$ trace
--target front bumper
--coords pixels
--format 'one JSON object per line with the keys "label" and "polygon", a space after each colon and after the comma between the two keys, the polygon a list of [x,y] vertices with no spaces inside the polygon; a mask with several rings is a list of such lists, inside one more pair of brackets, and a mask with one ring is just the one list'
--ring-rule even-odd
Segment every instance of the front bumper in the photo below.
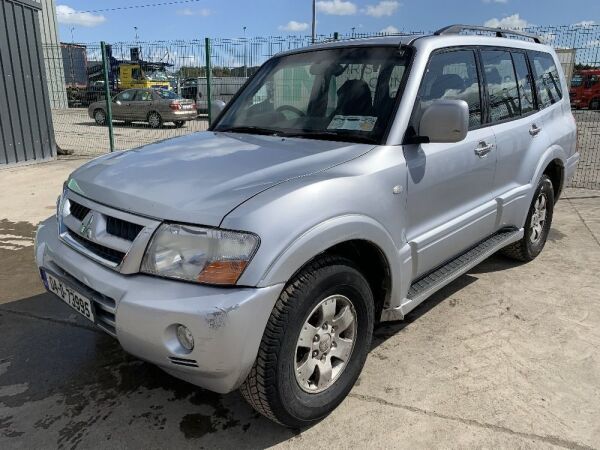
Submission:
{"label": "front bumper", "polygon": [[[224,393],[234,390],[244,381],[255,360],[266,324],[283,285],[276,285],[264,288],[218,288],[158,278],[141,274],[123,275],[101,265],[78,253],[59,239],[56,218],[52,216],[39,226],[36,238],[35,253],[37,266],[62,277],[66,283],[88,295],[111,299],[115,301],[115,334],[123,348],[128,352],[142,359],[157,365],[172,375],[215,392]],[[195,341],[195,348],[188,354],[178,343],[175,332],[176,324],[183,324],[191,330]]]}

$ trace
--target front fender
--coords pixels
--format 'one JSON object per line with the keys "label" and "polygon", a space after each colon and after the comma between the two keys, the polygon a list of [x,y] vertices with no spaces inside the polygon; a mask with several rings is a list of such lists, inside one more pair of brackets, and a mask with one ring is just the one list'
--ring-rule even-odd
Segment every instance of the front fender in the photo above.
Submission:
{"label": "front fender", "polygon": [[391,274],[401,273],[398,255],[399,251],[390,235],[384,227],[372,218],[362,215],[350,214],[332,218],[320,223],[294,239],[272,262],[267,268],[259,282],[259,286],[266,286],[286,282],[307,262],[334,245],[351,240],[363,240],[371,243],[378,247],[387,259]]}

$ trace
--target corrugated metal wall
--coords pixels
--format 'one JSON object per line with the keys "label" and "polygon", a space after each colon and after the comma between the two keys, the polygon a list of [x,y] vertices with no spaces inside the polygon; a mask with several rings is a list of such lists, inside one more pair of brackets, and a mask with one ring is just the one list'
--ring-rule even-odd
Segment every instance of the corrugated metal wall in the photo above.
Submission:
{"label": "corrugated metal wall", "polygon": [[55,0],[33,0],[37,3],[39,3],[42,9],[39,15],[41,43],[43,47],[46,76],[48,84],[50,107],[53,108],[64,109],[68,107],[66,87],[64,74],[62,54],[59,39],[56,12]]}
{"label": "corrugated metal wall", "polygon": [[32,0],[0,0],[0,166],[47,160],[53,158],[56,153],[43,56],[38,15],[41,7]]}

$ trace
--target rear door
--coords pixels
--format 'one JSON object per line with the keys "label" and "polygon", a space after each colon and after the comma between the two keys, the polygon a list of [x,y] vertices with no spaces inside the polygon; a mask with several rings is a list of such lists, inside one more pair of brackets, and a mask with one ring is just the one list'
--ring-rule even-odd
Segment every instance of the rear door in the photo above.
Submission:
{"label": "rear door", "polygon": [[152,108],[153,99],[153,95],[152,90],[148,89],[139,89],[136,93],[134,100],[131,102],[130,115],[131,120],[140,121],[146,121],[148,114]]}
{"label": "rear door", "polygon": [[535,72],[532,72],[527,52],[516,49],[482,49],[481,57],[485,72],[486,86],[489,97],[489,115],[488,120],[493,126],[497,141],[498,161],[494,184],[494,188],[501,211],[498,227],[514,226],[522,227],[529,203],[530,183],[535,182],[532,177],[542,154],[549,148],[548,127],[545,117],[547,110],[543,105],[552,105],[550,99],[535,92]]}
{"label": "rear door", "polygon": [[413,120],[418,120],[421,111],[433,101],[440,99],[460,99],[468,102],[470,114],[470,129],[464,141],[451,144],[425,144],[404,146],[405,157],[409,173],[407,203],[407,238],[416,253],[413,277],[417,278],[464,251],[493,233],[496,216],[496,206],[492,194],[492,185],[496,161],[495,140],[492,128],[482,126],[482,93],[480,85],[480,73],[474,49],[462,48],[435,52],[431,57],[419,91]]}

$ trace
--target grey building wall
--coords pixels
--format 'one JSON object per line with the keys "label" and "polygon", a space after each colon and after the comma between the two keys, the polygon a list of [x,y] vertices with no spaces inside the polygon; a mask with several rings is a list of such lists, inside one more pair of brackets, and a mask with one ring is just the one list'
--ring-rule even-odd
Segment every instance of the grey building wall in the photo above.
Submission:
{"label": "grey building wall", "polygon": [[44,68],[43,47],[41,41],[41,32],[39,20],[40,5],[32,0],[0,0],[0,167],[10,165],[45,161],[54,157],[56,150],[48,92],[48,85]]}
{"label": "grey building wall", "polygon": [[67,108],[67,97],[61,49],[58,34],[58,26],[56,14],[55,0],[34,0],[42,6],[41,14],[39,16],[41,35],[41,39],[44,50],[44,56],[45,66],[48,82],[48,88],[51,108]]}

